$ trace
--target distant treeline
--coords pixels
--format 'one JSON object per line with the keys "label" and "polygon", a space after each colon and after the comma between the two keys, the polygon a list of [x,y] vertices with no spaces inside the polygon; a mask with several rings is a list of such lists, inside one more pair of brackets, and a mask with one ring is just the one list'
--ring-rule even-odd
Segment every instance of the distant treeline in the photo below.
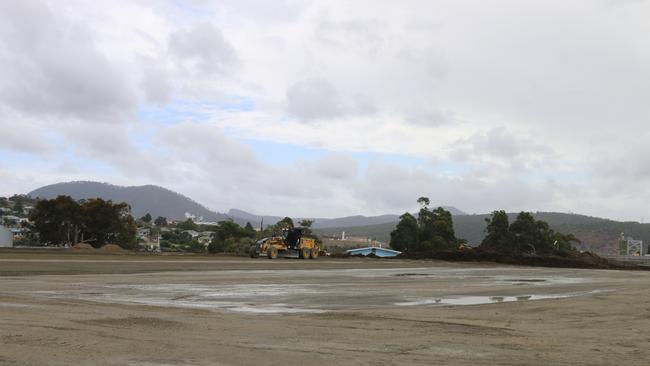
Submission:
{"label": "distant treeline", "polygon": [[29,215],[32,231],[37,234],[36,240],[42,244],[50,244],[59,245],[63,244],[72,245],[79,243],[87,243],[95,247],[100,247],[108,243],[115,243],[124,248],[131,249],[137,245],[136,234],[137,227],[135,221],[131,215],[129,205],[125,203],[114,203],[110,200],[106,201],[100,198],[77,201],[68,196],[59,196],[53,199],[38,201]]}
{"label": "distant treeline", "polygon": [[[621,233],[650,243],[650,223],[624,222],[576,214],[551,212],[536,212],[531,214],[534,218],[548,223],[549,227],[557,232],[572,233],[581,241],[574,244],[577,249],[607,254],[616,254],[618,246],[618,239]],[[487,223],[486,219],[491,219],[492,214],[477,214],[475,215],[453,215],[453,224],[455,233],[459,238],[463,238],[472,246],[479,246],[486,234]],[[315,230],[321,235],[328,235],[339,236],[343,230],[349,236],[367,237],[384,242],[390,242],[390,234],[395,228],[398,222],[363,226],[320,229]],[[507,213],[510,222],[515,221],[519,213]]]}
{"label": "distant treeline", "polygon": [[[575,251],[574,244],[581,242],[572,234],[566,234],[554,231],[545,221],[535,219],[531,213],[521,212],[511,224],[505,211],[494,211],[491,217],[486,219],[485,235],[477,249],[512,255],[531,254],[553,255]],[[417,218],[409,213],[403,214],[395,229],[391,233],[390,245],[393,249],[409,253],[432,252],[444,252],[470,250],[466,245],[467,241],[456,237],[451,213],[441,207],[434,209],[429,208],[430,200],[426,197],[422,197],[417,200],[421,207]]]}

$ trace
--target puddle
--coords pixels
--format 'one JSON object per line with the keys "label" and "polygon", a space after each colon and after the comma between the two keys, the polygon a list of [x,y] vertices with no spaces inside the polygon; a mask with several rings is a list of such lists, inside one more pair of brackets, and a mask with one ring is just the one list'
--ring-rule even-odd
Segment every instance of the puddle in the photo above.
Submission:
{"label": "puddle", "polygon": [[394,275],[394,276],[399,277],[431,277],[434,275],[423,273],[399,273]]}
{"label": "puddle", "polygon": [[308,287],[297,285],[245,284],[239,285],[208,285],[186,284],[155,284],[151,285],[137,284],[106,285],[107,292],[90,291],[84,292],[66,291],[62,292],[48,291],[40,291],[34,292],[51,297],[72,297],[87,301],[106,303],[141,305],[183,308],[222,310],[258,314],[283,313],[321,313],[325,310],[306,307],[292,307],[283,302],[288,296],[320,293],[314,289],[314,285]]}
{"label": "puddle", "polygon": [[0,307],[22,308],[33,308],[40,307],[36,305],[24,304],[20,303],[16,303],[0,302]]}
{"label": "puddle", "polygon": [[109,294],[103,294],[94,296],[82,295],[78,297],[83,300],[105,303],[120,304],[125,304],[166,307],[199,309],[214,310],[221,310],[259,314],[282,313],[320,313],[325,310],[306,308],[294,308],[282,303],[272,303],[258,304],[233,301],[214,301],[203,299],[197,296],[189,298],[184,298],[180,299],[176,298],[171,299],[150,297],[139,297]]}
{"label": "puddle", "polygon": [[567,298],[581,296],[592,293],[596,293],[601,291],[595,290],[585,293],[553,294],[539,294],[508,296],[460,296],[433,298],[422,298],[409,301],[394,303],[394,305],[401,306],[434,305],[474,305],[530,301]]}
{"label": "puddle", "polygon": [[314,285],[310,285],[310,288],[299,285],[250,284],[234,285],[207,285],[185,284],[157,284],[153,285],[113,285],[108,287],[118,289],[133,290],[138,293],[146,292],[155,293],[172,293],[179,297],[183,297],[194,296],[212,298],[247,298],[262,297],[303,294],[319,293],[320,291],[313,289]]}
{"label": "puddle", "polygon": [[576,284],[586,282],[583,278],[559,276],[549,276],[521,277],[498,275],[491,276],[485,273],[487,269],[461,270],[438,270],[438,271],[411,269],[410,271],[399,273],[392,273],[391,276],[407,279],[409,278],[418,279],[425,279],[429,278],[442,281],[452,279],[467,281],[476,281],[476,284],[482,286],[505,285],[514,285],[519,286],[538,285],[542,286],[553,285]]}
{"label": "puddle", "polygon": [[548,280],[544,279],[538,279],[532,278],[534,279],[503,279],[500,281],[506,282],[510,282],[515,283],[519,282],[526,283],[532,283],[545,282]]}

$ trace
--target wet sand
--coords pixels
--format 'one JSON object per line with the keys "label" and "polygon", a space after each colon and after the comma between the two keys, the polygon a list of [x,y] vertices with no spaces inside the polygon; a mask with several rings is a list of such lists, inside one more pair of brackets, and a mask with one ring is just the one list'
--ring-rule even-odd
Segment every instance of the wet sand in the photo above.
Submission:
{"label": "wet sand", "polygon": [[650,290],[650,273],[636,272],[542,268],[422,261],[355,259],[282,260],[189,256],[99,255],[64,253],[0,252],[0,365],[289,365],[298,364],[321,365],[431,365],[538,365],[561,364],[590,365],[645,365],[650,356]]}

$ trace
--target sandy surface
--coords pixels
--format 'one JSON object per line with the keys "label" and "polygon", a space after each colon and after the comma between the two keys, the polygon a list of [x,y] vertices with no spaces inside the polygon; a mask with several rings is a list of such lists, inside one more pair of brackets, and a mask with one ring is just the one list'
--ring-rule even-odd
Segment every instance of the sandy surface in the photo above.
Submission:
{"label": "sandy surface", "polygon": [[419,261],[355,259],[279,260],[207,257],[97,255],[0,252],[0,365],[367,365],[447,364],[452,365],[647,365],[650,358],[650,273],[540,268]]}

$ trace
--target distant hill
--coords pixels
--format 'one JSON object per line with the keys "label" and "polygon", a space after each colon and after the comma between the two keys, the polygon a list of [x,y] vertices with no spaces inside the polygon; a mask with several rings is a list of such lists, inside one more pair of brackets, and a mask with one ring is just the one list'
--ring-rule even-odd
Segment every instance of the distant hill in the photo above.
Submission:
{"label": "distant hill", "polygon": [[124,187],[104,183],[84,181],[75,182],[59,183],[41,187],[27,194],[32,197],[50,199],[60,195],[68,195],[75,199],[100,198],[117,202],[125,202],[131,205],[133,217],[140,217],[149,212],[153,217],[162,216],[171,219],[184,219],[186,212],[199,216],[203,216],[204,220],[211,221],[221,221],[229,218],[230,216],[212,211],[187,197],[162,187],[151,185]]}
{"label": "distant hill", "polygon": [[[650,224],[643,224],[635,222],[622,222],[583,215],[547,212],[538,212],[533,215],[538,219],[548,222],[550,227],[554,230],[565,233],[572,233],[582,241],[578,249],[594,251],[603,254],[615,254],[618,238],[622,232],[627,236],[642,240],[646,243],[650,243]],[[373,238],[385,242],[390,242],[390,232],[395,228],[396,222],[373,225],[350,227],[335,227],[316,229],[316,233],[322,235],[340,235],[343,230],[347,236],[360,236]],[[454,226],[457,237],[463,238],[473,245],[477,245],[483,240],[486,224],[485,219],[491,215],[460,215],[454,217]],[[510,222],[515,219],[517,213],[509,213]]]}
{"label": "distant hill", "polygon": [[[337,218],[311,218],[314,222],[312,227],[320,229],[352,227],[374,225],[382,224],[397,223],[399,219],[399,215],[389,214],[376,216],[364,216],[360,215]],[[227,213],[232,216],[248,220],[252,223],[260,223],[263,218],[265,225],[277,223],[284,217],[256,215],[237,209],[232,209]],[[448,207],[444,207],[454,215],[464,215],[466,214],[454,207]],[[297,222],[303,218],[292,218]]]}

